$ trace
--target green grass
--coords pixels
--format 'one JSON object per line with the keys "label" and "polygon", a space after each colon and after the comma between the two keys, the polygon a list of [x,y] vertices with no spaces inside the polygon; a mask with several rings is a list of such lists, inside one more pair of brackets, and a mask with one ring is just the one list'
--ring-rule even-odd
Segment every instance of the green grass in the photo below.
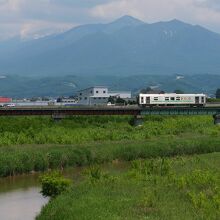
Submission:
{"label": "green grass", "polygon": [[[80,117],[68,118],[57,123],[48,117],[0,117],[0,177],[25,173],[32,171],[45,171],[51,169],[61,169],[76,166],[84,166],[122,161],[145,160],[133,162],[131,171],[120,174],[104,174],[95,169],[90,169],[85,180],[81,183],[73,186],[68,192],[51,201],[43,210],[38,219],[136,219],[219,219],[219,186],[220,154],[211,152],[220,152],[220,127],[213,124],[213,118],[208,116],[151,116],[145,117],[143,127],[131,127],[132,117],[106,116],[100,117],[93,116],[89,117]],[[199,156],[195,155],[213,153],[207,155]],[[162,160],[157,158],[167,158]]]}
{"label": "green grass", "polygon": [[208,97],[207,102],[212,102],[210,103],[214,102],[212,103],[216,102],[220,102],[220,99],[218,98],[209,98]]}
{"label": "green grass", "polygon": [[134,127],[129,124],[132,118],[127,116],[100,116],[102,117],[94,116],[81,116],[79,117],[67,118],[56,124],[50,117],[0,117],[0,146],[24,145],[39,144],[62,144],[64,145],[84,143],[100,141],[137,140],[147,140],[148,138],[169,135],[179,135],[189,133],[197,134],[216,135],[216,136],[220,134],[220,128],[213,125],[213,118],[209,116],[177,116],[173,117],[169,116],[151,116],[145,118],[145,122],[143,127],[139,128]]}
{"label": "green grass", "polygon": [[56,220],[93,219],[153,219],[175,220],[178,219],[182,220],[189,219],[219,219],[220,213],[220,194],[219,190],[220,184],[220,153],[213,153],[196,156],[178,157],[167,159],[140,160],[132,162],[131,168],[128,171],[120,173],[105,173],[101,171],[94,173],[94,168],[89,169],[85,178],[80,184],[75,185],[65,193],[52,200],[43,208],[41,213],[36,219],[43,220],[52,219]]}
{"label": "green grass", "polygon": [[129,161],[140,158],[170,157],[177,155],[189,155],[214,152],[220,152],[220,137],[207,138],[206,136],[201,136],[198,138],[197,136],[189,138],[181,137],[173,137],[169,139],[166,137],[157,138],[145,141],[130,141],[106,142],[65,146],[46,146],[44,145],[28,146],[0,147],[0,176],[6,176],[27,173],[31,171],[45,171],[49,169],[62,169],[66,167],[83,166],[94,164],[101,164],[106,162],[110,162],[114,160]]}
{"label": "green grass", "polygon": [[27,173],[31,171],[44,171],[50,169],[62,169],[66,167],[90,165],[96,163],[103,163],[118,159],[124,161],[128,161],[140,158],[150,158],[179,155],[188,155],[201,153],[220,152],[220,127],[214,125],[212,117],[202,116],[175,116],[177,117],[156,116],[146,117],[143,127],[134,127],[130,125],[131,117],[111,117],[107,116],[99,117],[81,117],[69,118],[57,123],[53,121],[48,117],[18,117],[0,118],[0,176],[6,176]]}

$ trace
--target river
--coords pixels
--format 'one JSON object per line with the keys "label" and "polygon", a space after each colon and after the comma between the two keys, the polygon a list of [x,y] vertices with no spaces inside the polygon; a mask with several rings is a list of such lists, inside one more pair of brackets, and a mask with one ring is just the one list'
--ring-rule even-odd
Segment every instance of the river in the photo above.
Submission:
{"label": "river", "polygon": [[0,220],[30,220],[34,219],[41,209],[43,205],[45,205],[48,201],[48,199],[43,197],[40,193],[40,186],[38,180],[38,175],[28,175],[24,176],[10,177],[0,179]]}
{"label": "river", "polygon": [[[48,199],[43,197],[40,193],[39,174],[32,174],[28,175],[23,175],[12,177],[0,178],[0,220],[34,220],[36,216],[40,213],[41,209],[48,201]],[[82,170],[85,168],[71,168],[63,170],[63,175],[73,180],[74,183],[80,182],[82,178]],[[120,172],[125,170],[129,167],[127,163],[117,163],[113,164],[106,164],[101,167],[108,172]]]}

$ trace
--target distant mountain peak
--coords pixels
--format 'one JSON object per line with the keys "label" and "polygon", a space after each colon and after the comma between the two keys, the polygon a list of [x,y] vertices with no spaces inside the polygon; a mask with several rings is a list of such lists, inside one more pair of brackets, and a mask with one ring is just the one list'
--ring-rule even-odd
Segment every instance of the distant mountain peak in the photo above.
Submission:
{"label": "distant mountain peak", "polygon": [[128,15],[124,15],[126,16],[121,17],[118,19],[110,23],[106,24],[104,29],[103,30],[104,32],[109,33],[113,33],[125,28],[130,27],[134,27],[145,24],[144,22],[133,17]]}
{"label": "distant mountain peak", "polygon": [[169,21],[166,23],[170,23],[170,24],[179,26],[184,25],[191,26],[191,24],[183,22],[183,21],[177,19],[173,19]]}
{"label": "distant mountain peak", "polygon": [[180,20],[176,19],[175,19],[170,20],[171,23],[185,23]]}
{"label": "distant mountain peak", "polygon": [[131,26],[129,25],[139,25],[144,24],[144,22],[138,19],[128,15],[125,15],[119,18],[110,24],[114,24],[112,23],[116,24],[116,23],[118,24]]}

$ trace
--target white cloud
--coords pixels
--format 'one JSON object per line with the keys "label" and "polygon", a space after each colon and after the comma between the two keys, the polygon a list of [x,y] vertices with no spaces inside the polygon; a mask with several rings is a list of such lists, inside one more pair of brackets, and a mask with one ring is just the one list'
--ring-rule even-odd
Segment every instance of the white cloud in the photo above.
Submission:
{"label": "white cloud", "polygon": [[86,9],[74,8],[76,7],[71,8],[66,5],[51,3],[52,0],[0,0],[0,39],[10,37],[15,35],[19,35],[23,38],[30,37],[31,35],[36,36],[46,35],[55,33],[69,29],[75,26],[80,20],[76,20],[82,16],[86,13]]}
{"label": "white cloud", "polygon": [[138,18],[150,23],[163,20],[170,20],[176,18],[194,24],[199,24],[220,32],[220,0],[0,0],[0,38],[5,38],[20,34],[23,37],[28,37],[32,35],[44,35],[59,32],[70,28],[78,24],[101,22],[111,21],[119,17],[127,14]]}
{"label": "white cloud", "polygon": [[[20,30],[20,35],[22,39],[27,39],[32,38],[36,39],[47,36],[47,35],[51,35],[51,34],[63,32],[73,27],[74,26],[73,23],[66,23],[59,22],[61,23],[55,22],[57,23],[52,22],[42,21],[38,21],[32,20],[34,21],[29,21],[21,25]],[[76,24],[75,26],[77,26]]]}
{"label": "white cloud", "polygon": [[126,14],[134,16],[147,22],[154,22],[164,20],[170,20],[176,18],[191,23],[204,25],[213,29],[220,30],[220,11],[217,10],[220,5],[220,1],[214,0],[113,0],[111,3],[102,4],[92,8],[90,11],[91,15],[102,19],[111,20]]}

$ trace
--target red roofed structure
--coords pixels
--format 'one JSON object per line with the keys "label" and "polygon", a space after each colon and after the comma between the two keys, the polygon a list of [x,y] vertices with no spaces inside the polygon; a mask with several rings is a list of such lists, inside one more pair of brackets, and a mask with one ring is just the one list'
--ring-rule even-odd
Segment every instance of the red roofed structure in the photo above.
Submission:
{"label": "red roofed structure", "polygon": [[7,103],[12,102],[12,98],[4,97],[0,97],[0,103]]}

